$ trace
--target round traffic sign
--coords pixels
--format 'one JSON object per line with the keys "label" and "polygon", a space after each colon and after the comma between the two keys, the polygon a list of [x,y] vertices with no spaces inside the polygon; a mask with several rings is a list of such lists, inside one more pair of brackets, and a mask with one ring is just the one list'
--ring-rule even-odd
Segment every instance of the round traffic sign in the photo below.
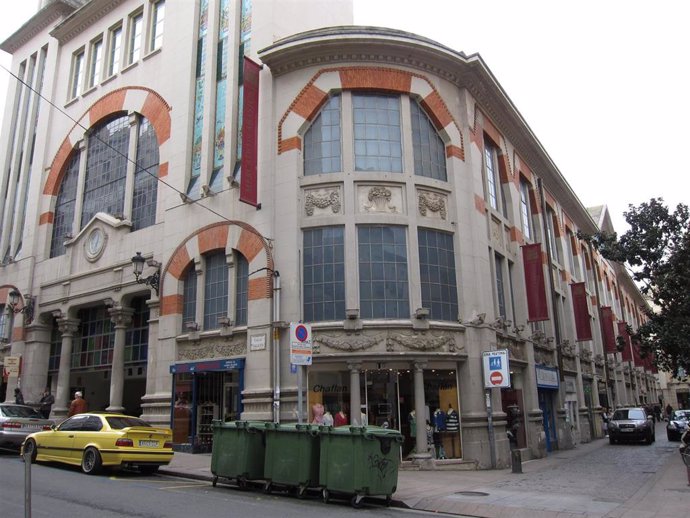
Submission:
{"label": "round traffic sign", "polygon": [[501,372],[499,371],[495,371],[490,374],[490,381],[492,385],[500,385],[503,381],[503,376]]}
{"label": "round traffic sign", "polygon": [[307,328],[303,325],[299,324],[301,325],[296,326],[295,331],[295,337],[298,341],[302,342],[306,341],[309,337],[309,334]]}

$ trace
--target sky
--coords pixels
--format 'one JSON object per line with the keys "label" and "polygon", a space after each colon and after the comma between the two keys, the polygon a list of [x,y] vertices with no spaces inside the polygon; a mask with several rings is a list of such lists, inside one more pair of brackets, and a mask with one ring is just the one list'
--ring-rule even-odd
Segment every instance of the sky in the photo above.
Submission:
{"label": "sky", "polygon": [[[674,0],[460,0],[354,0],[355,24],[395,28],[419,34],[466,54],[479,53],[581,201],[587,207],[607,204],[616,230],[620,233],[628,229],[622,214],[630,204],[635,205],[661,196],[670,207],[690,202],[690,161],[685,157],[690,139],[690,80],[688,24],[690,17],[690,1]],[[34,13],[38,0],[0,0],[0,5],[9,6],[0,18],[0,41],[4,41]],[[4,106],[7,73],[0,68],[0,106]],[[0,64],[9,68],[10,56],[0,50]]]}

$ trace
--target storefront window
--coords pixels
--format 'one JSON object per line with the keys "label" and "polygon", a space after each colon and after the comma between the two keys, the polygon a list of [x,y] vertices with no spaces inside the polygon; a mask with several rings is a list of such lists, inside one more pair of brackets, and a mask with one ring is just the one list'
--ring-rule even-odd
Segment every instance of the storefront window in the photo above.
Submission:
{"label": "storefront window", "polygon": [[349,371],[333,371],[331,372],[317,372],[310,374],[309,379],[308,410],[310,423],[336,426],[350,423],[349,406],[350,394]]}

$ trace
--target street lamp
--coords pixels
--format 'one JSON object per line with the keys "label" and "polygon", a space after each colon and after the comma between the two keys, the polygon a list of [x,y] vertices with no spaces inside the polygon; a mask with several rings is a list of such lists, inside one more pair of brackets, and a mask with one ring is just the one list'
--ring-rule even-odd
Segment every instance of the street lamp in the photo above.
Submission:
{"label": "street lamp", "polygon": [[[160,263],[159,263],[153,259],[146,260],[141,254],[141,252],[136,252],[136,255],[131,259],[137,284],[138,283],[147,285],[154,289],[157,295],[159,295],[160,271]],[[143,271],[144,263],[147,263],[148,266],[156,268],[154,273],[146,277],[141,277]]]}
{"label": "street lamp", "polygon": [[25,324],[31,323],[34,315],[34,304],[33,299],[30,295],[24,296],[24,304],[20,309],[18,306],[22,297],[21,293],[15,289],[12,289],[9,293],[9,300],[8,305],[13,314],[24,313],[24,320]]}

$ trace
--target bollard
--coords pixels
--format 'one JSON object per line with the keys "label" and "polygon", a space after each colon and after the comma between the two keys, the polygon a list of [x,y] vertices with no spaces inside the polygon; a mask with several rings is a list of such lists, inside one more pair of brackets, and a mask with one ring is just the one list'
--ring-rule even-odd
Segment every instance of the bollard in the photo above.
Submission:
{"label": "bollard", "polygon": [[511,459],[512,473],[522,473],[521,458],[521,451],[518,449],[511,449]]}
{"label": "bollard", "polygon": [[25,467],[25,518],[31,518],[31,453],[27,452],[23,454],[23,456]]}

